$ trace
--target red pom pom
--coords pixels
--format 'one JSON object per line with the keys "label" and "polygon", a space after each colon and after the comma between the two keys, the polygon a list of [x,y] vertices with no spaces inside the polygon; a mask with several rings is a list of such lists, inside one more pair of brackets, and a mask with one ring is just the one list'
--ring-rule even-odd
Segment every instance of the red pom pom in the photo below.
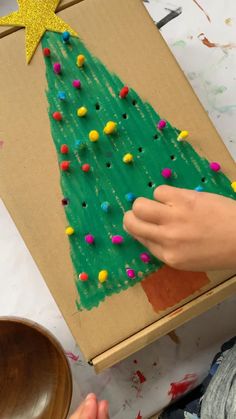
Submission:
{"label": "red pom pom", "polygon": [[45,57],[49,57],[51,53],[50,49],[48,48],[44,48],[43,51],[43,53]]}
{"label": "red pom pom", "polygon": [[61,148],[60,149],[62,154],[67,154],[69,151],[69,147],[65,144],[61,145]]}
{"label": "red pom pom", "polygon": [[68,161],[62,161],[60,164],[61,170],[64,171],[68,171],[70,166],[70,162]]}
{"label": "red pom pom", "polygon": [[88,274],[84,272],[83,272],[79,274],[79,279],[82,281],[87,281],[88,279]]}
{"label": "red pom pom", "polygon": [[124,86],[121,90],[119,94],[120,98],[122,98],[122,99],[126,97],[128,95],[129,91],[129,90],[128,86]]}
{"label": "red pom pom", "polygon": [[62,114],[61,113],[57,111],[58,112],[54,112],[53,115],[52,115],[55,120],[60,121],[62,120]]}
{"label": "red pom pom", "polygon": [[87,172],[91,171],[90,170],[90,165],[86,163],[87,164],[83,164],[82,167],[82,171]]}

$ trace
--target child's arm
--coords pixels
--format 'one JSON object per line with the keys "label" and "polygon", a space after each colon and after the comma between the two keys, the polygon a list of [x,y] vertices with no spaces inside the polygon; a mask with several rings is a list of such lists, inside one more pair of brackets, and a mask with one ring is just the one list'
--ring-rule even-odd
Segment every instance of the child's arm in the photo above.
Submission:
{"label": "child's arm", "polygon": [[158,258],[173,268],[185,270],[202,271],[222,269],[236,269],[236,201],[218,195],[175,188],[168,186],[160,186],[154,192],[154,200],[149,200],[145,198],[138,198],[134,203],[131,211],[127,212],[124,217],[124,229],[142,243]]}

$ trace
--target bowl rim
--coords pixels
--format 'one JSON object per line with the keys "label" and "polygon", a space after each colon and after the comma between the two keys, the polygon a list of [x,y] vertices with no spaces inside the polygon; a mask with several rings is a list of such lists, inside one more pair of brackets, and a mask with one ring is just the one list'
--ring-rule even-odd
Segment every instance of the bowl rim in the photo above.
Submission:
{"label": "bowl rim", "polygon": [[37,332],[43,336],[50,341],[50,342],[59,354],[65,363],[68,381],[68,406],[65,406],[64,416],[63,419],[66,419],[68,415],[71,404],[73,387],[72,380],[72,373],[70,365],[65,353],[63,347],[59,341],[53,334],[50,330],[38,323],[33,320],[22,317],[16,316],[0,316],[0,323],[7,322],[16,323],[21,324],[35,330]]}

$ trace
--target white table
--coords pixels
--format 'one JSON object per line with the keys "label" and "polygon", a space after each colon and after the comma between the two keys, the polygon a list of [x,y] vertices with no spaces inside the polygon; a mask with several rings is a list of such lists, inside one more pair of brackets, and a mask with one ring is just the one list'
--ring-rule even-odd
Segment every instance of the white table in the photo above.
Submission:
{"label": "white table", "polygon": [[[111,406],[111,417],[115,419],[132,419],[139,417],[147,418],[168,404],[171,400],[170,383],[181,381],[187,374],[196,374],[188,378],[196,385],[206,374],[210,361],[222,342],[235,334],[236,298],[233,297],[175,331],[181,343],[177,345],[168,336],[163,338],[98,376],[94,374],[93,369],[84,362],[79,350],[21,237],[2,202],[0,202],[0,315],[17,315],[37,321],[50,330],[60,341],[66,352],[71,364],[74,386],[72,410],[88,392],[95,391],[100,398],[109,399]],[[183,12],[161,29],[162,33],[186,75],[232,154],[236,157],[236,47],[221,47],[234,42],[236,27],[236,13],[235,0],[213,2],[209,0],[198,0],[210,16],[211,23],[193,0],[177,0],[174,5],[165,0],[151,0],[144,3],[156,22],[169,13],[165,8],[175,10],[181,7]],[[15,8],[14,0],[0,0],[0,15],[4,15]],[[220,47],[210,48],[202,43],[203,35],[199,36],[202,32],[210,41],[217,43]],[[144,375],[145,381],[141,383],[137,371]],[[3,146],[4,138],[0,138],[0,153]]]}

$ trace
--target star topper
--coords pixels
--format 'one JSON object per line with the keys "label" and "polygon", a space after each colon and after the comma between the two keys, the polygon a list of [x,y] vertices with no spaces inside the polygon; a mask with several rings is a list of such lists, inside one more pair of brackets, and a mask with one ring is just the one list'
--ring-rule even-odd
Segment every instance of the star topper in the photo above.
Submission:
{"label": "star topper", "polygon": [[17,0],[19,10],[8,15],[0,18],[0,26],[12,26],[25,27],[26,47],[26,60],[28,64],[31,60],[33,55],[42,37],[46,30],[57,32],[69,31],[71,35],[77,36],[76,32],[70,28],[71,27],[55,14],[55,11],[61,0]]}

